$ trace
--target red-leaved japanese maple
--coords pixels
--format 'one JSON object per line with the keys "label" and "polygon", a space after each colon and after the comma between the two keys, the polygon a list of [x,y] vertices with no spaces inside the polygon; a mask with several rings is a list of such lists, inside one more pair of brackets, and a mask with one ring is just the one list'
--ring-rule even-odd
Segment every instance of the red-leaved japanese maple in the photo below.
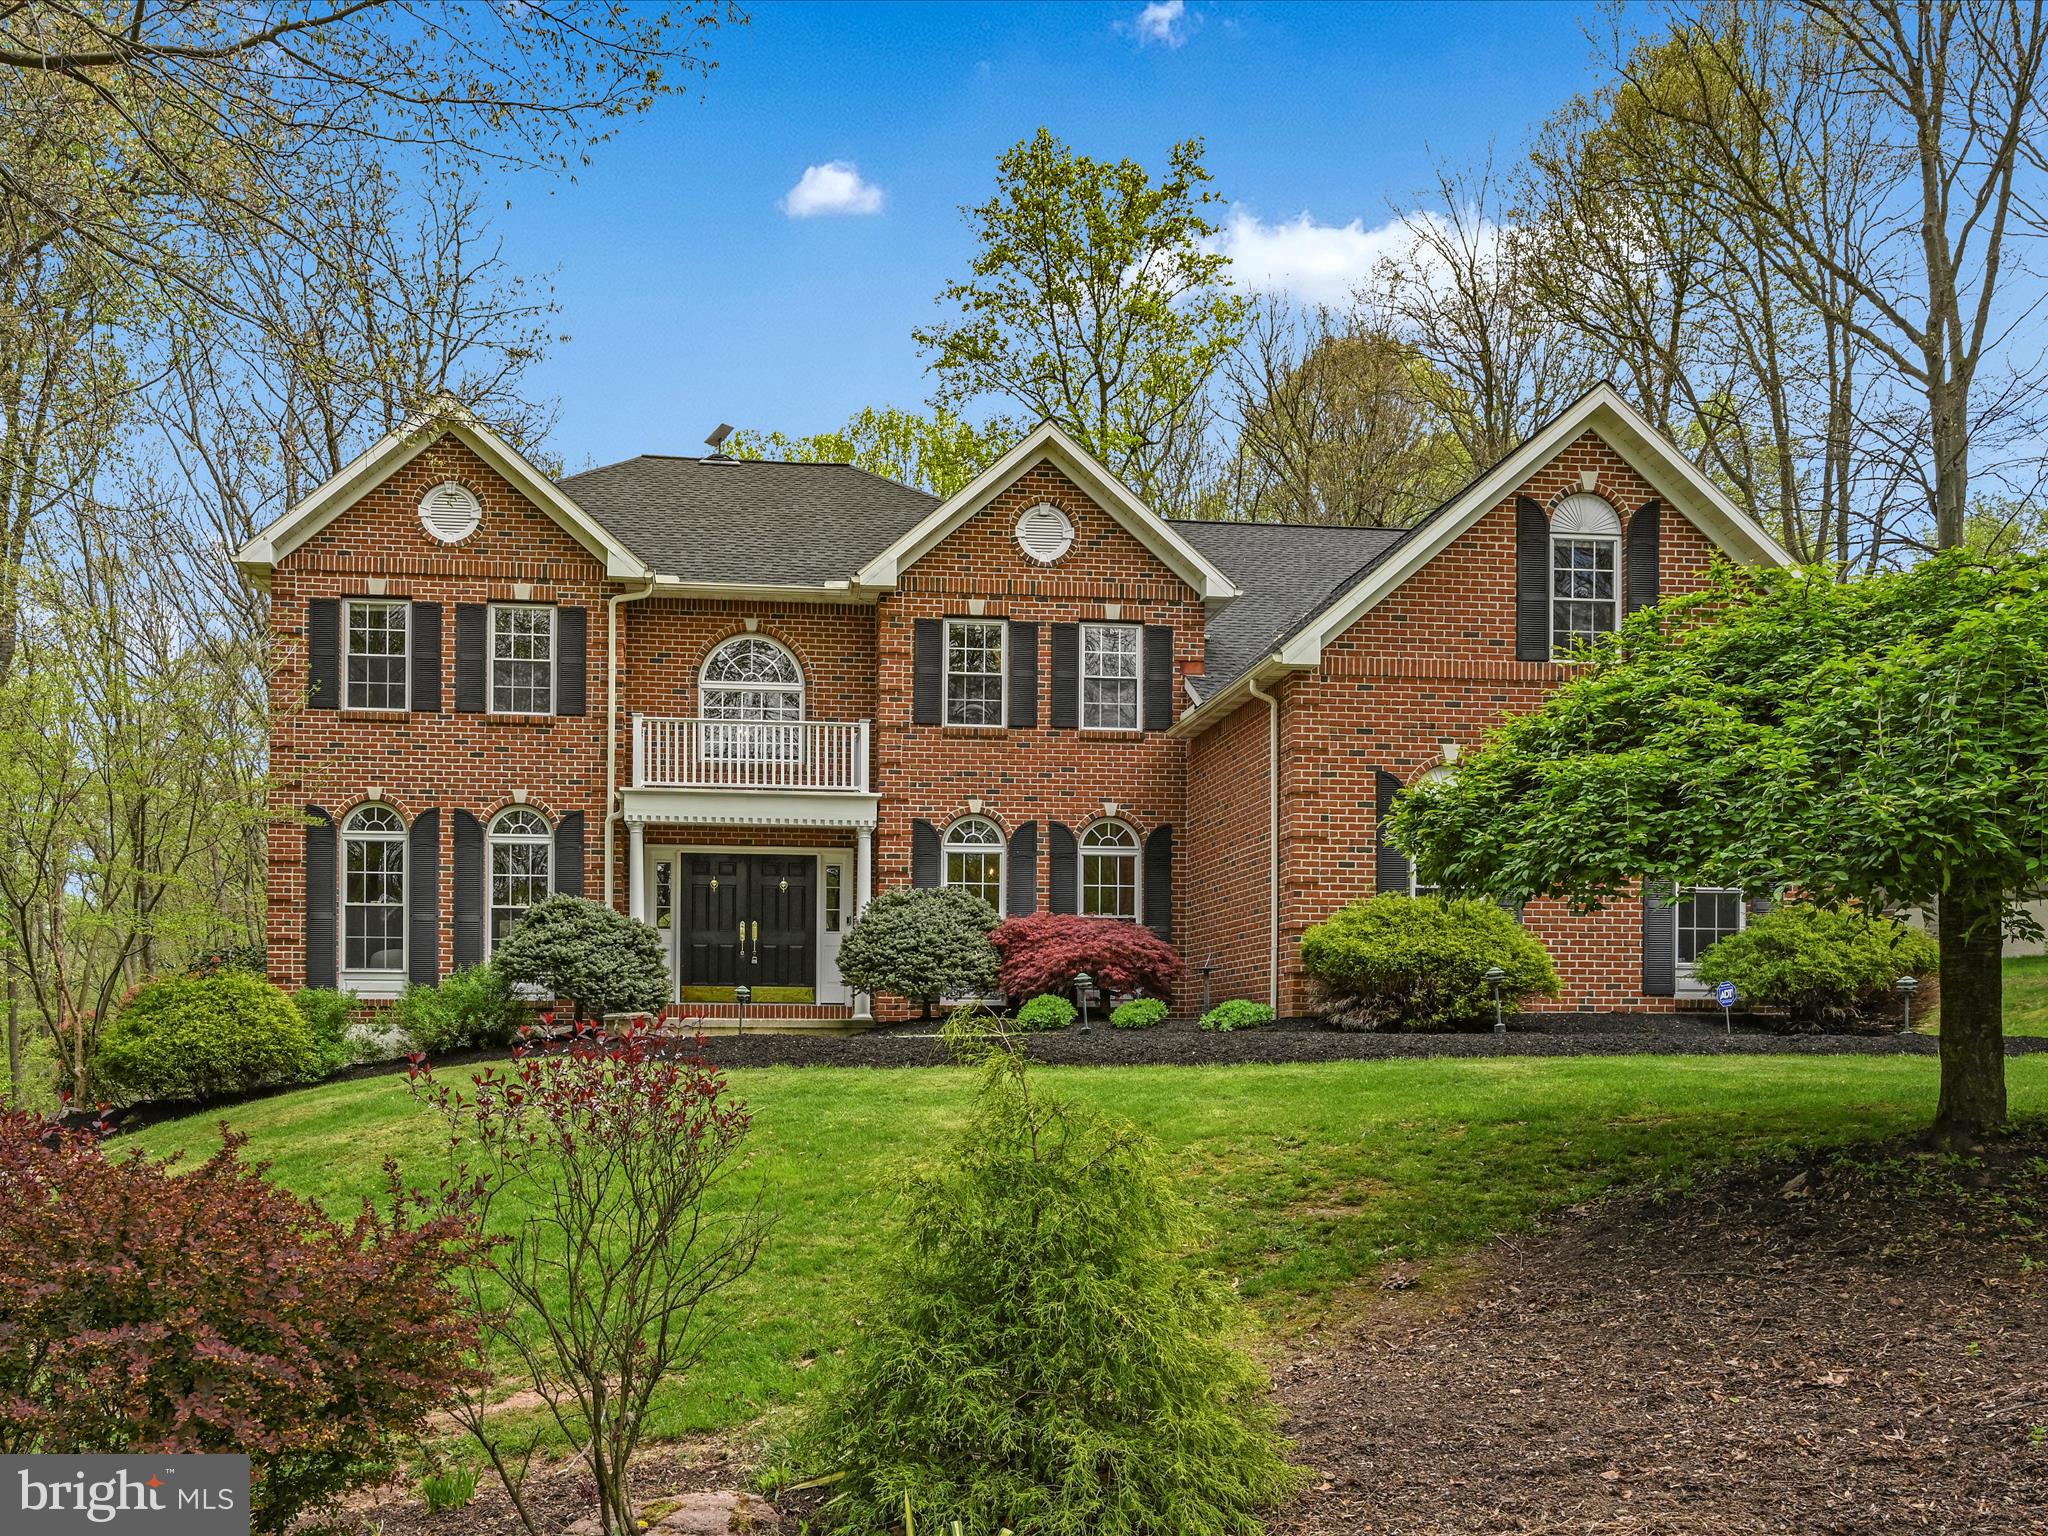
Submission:
{"label": "red-leaved japanese maple", "polygon": [[1136,924],[1115,919],[1044,913],[1006,919],[989,936],[1001,958],[1001,986],[1008,997],[1023,998],[1046,992],[1066,992],[1078,973],[1087,972],[1104,991],[1120,994],[1146,993],[1166,997],[1183,966],[1175,950],[1150,930]]}

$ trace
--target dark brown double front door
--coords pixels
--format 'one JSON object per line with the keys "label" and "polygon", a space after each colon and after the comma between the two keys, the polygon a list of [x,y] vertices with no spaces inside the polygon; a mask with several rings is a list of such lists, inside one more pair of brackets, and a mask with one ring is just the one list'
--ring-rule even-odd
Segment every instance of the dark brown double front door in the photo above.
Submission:
{"label": "dark brown double front door", "polygon": [[751,988],[758,1002],[815,1000],[816,857],[809,855],[711,853],[684,855],[684,935],[681,980],[684,1000],[721,1001],[740,983]]}

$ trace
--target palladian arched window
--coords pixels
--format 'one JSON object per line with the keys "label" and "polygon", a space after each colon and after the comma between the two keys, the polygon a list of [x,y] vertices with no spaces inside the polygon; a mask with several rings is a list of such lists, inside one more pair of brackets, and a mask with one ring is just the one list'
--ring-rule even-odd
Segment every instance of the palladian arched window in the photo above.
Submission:
{"label": "palladian arched window", "polygon": [[793,655],[777,642],[757,635],[740,635],[719,645],[705,661],[701,681],[703,718],[718,720],[796,721],[804,717],[804,684],[801,670]]}
{"label": "palladian arched window", "polygon": [[1103,820],[1088,827],[1079,838],[1080,911],[1083,915],[1108,917],[1136,921],[1139,916],[1138,889],[1139,840],[1133,829],[1121,821]]}
{"label": "palladian arched window", "polygon": [[1613,507],[1597,494],[1582,492],[1566,496],[1553,510],[1551,520],[1552,655],[1562,655],[1575,646],[1617,629],[1620,615],[1620,582],[1621,522]]}
{"label": "palladian arched window", "polygon": [[945,886],[965,889],[980,898],[999,915],[1003,912],[1003,838],[997,827],[986,818],[971,816],[956,822],[947,830],[943,845],[942,882]]}
{"label": "palladian arched window", "polygon": [[531,808],[515,807],[498,814],[489,827],[488,902],[488,945],[493,950],[525,912],[550,894],[552,870],[552,833],[546,820]]}

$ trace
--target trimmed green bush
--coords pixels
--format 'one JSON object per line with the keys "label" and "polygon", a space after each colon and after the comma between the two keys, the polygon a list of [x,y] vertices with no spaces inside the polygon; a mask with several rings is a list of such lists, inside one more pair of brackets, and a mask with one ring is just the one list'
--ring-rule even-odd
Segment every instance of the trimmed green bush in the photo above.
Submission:
{"label": "trimmed green bush", "polygon": [[1244,999],[1231,999],[1217,1005],[1199,1019],[1199,1028],[1214,1031],[1232,1031],[1257,1027],[1272,1023],[1276,1013],[1271,1005]]}
{"label": "trimmed green bush", "polygon": [[206,1100],[317,1077],[323,1068],[322,1050],[291,998],[263,978],[243,971],[225,970],[206,976],[169,977],[144,985],[121,1009],[103,1036],[93,1069],[95,1095],[123,1104],[155,1100]]}
{"label": "trimmed green bush", "polygon": [[1119,1005],[1112,1012],[1110,1021],[1113,1027],[1120,1029],[1152,1029],[1164,1023],[1168,1014],[1167,1004],[1162,1000],[1151,998],[1133,998]]}
{"label": "trimmed green bush", "polygon": [[352,1034],[362,1012],[354,994],[327,988],[306,988],[293,995],[292,1000],[314,1040],[320,1056],[318,1076],[330,1076],[358,1060]]}
{"label": "trimmed green bush", "polygon": [[1038,1093],[1021,1053],[992,1052],[970,1121],[941,1158],[911,1184],[902,1228],[843,1366],[806,1416],[784,1463],[810,1476],[837,1475],[826,1510],[834,1530],[863,1533],[902,1530],[907,1506],[917,1529],[1083,1536],[1255,1536],[1263,1513],[1298,1487],[1262,1370],[1237,1343],[1247,1320],[1229,1286],[1184,1261],[1198,1234],[1156,1142],[1096,1108]]}
{"label": "trimmed green bush", "polygon": [[918,1003],[927,1018],[934,1004],[945,998],[987,997],[997,987],[998,959],[988,933],[998,924],[997,914],[983,901],[960,888],[924,888],[889,892],[874,898],[842,939],[837,963],[845,983],[858,992],[894,995]]}
{"label": "trimmed green bush", "polygon": [[434,1055],[456,1050],[498,1047],[512,1042],[524,1012],[511,996],[511,984],[496,966],[488,964],[457,970],[435,987],[407,985],[396,1006],[399,1023],[415,1050]]}
{"label": "trimmed green bush", "polygon": [[1556,994],[1562,989],[1545,949],[1510,913],[1491,901],[1388,894],[1353,902],[1305,933],[1300,950],[1305,971],[1324,989],[1326,1014],[1342,1026],[1371,1029],[1453,1029],[1491,1024],[1494,993],[1484,974],[1497,965],[1505,974],[1500,997],[1512,1009],[1529,996]]}
{"label": "trimmed green bush", "polygon": [[612,1013],[658,1013],[671,999],[665,940],[657,930],[593,900],[558,893],[532,906],[496,947],[491,964],[509,983],[535,985],[569,1006],[577,1018],[599,1018]]}
{"label": "trimmed green bush", "polygon": [[1073,1024],[1077,1016],[1076,1006],[1066,997],[1049,993],[1033,997],[1015,1011],[1014,1027],[1020,1032],[1037,1032],[1061,1029]]}
{"label": "trimmed green bush", "polygon": [[1894,988],[1899,976],[1926,976],[1938,967],[1938,945],[1931,936],[1906,924],[1852,907],[1824,907],[1801,901],[1752,916],[1743,930],[1723,939],[1699,954],[1696,971],[1702,983],[1734,982],[1744,1003],[1786,1008],[1795,1022],[1810,1026],[1863,1027],[1888,1018],[1896,1003]]}

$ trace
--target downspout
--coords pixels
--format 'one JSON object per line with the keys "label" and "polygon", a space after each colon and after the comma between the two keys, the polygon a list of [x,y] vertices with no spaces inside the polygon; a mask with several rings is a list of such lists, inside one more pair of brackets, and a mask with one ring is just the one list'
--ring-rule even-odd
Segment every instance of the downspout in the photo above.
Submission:
{"label": "downspout", "polygon": [[657,578],[651,577],[640,591],[615,593],[608,600],[607,657],[607,810],[604,825],[604,902],[608,907],[614,904],[616,852],[616,832],[623,819],[623,810],[619,800],[617,751],[618,741],[618,688],[620,609],[623,603],[638,601],[652,595],[657,584]]}
{"label": "downspout", "polygon": [[1281,868],[1279,767],[1280,763],[1280,702],[1276,696],[1262,690],[1255,669],[1248,681],[1248,694],[1267,704],[1269,719],[1268,757],[1270,880],[1269,905],[1269,1002],[1277,1016],[1280,999]]}

